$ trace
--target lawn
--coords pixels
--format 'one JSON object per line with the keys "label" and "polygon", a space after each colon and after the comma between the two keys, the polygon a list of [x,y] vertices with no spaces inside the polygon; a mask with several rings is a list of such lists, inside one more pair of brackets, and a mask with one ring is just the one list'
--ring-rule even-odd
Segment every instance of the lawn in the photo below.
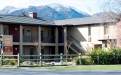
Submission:
{"label": "lawn", "polygon": [[[81,65],[81,66],[50,66],[50,67],[36,67],[36,68],[38,68],[38,69],[47,69],[47,70],[121,70],[121,65]],[[35,67],[34,68],[35,68]]]}

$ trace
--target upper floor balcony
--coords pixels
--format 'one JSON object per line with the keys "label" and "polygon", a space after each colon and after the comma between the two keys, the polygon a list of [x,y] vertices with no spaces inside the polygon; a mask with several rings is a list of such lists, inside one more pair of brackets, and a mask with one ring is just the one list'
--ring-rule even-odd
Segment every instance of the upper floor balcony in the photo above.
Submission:
{"label": "upper floor balcony", "polygon": [[[44,43],[55,43],[55,36],[49,36],[45,37],[41,37],[41,42]],[[32,43],[38,40],[38,36],[23,36],[23,42],[28,42]]]}
{"label": "upper floor balcony", "polygon": [[[45,36],[41,37],[41,42],[44,43],[55,43],[55,41],[56,37],[54,36]],[[23,36],[22,40],[23,38],[22,42],[28,42],[33,43],[38,40],[38,36]],[[13,42],[20,42],[20,35],[13,35]],[[62,36],[58,37],[58,43],[64,43],[64,38],[65,37]]]}

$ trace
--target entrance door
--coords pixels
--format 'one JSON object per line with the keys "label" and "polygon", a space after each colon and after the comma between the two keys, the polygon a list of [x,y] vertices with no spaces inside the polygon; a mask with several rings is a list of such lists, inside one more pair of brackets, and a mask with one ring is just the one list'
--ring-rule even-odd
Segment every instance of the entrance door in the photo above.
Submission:
{"label": "entrance door", "polygon": [[27,29],[27,38],[28,42],[31,42],[31,29]]}
{"label": "entrance door", "polygon": [[[34,55],[34,48],[31,47],[30,50],[30,55]],[[33,59],[33,56],[30,56],[30,59]]]}

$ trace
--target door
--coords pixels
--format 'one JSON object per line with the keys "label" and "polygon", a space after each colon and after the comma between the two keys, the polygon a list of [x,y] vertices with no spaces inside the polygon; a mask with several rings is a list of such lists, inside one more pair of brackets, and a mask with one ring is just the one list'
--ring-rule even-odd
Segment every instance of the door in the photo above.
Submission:
{"label": "door", "polygon": [[64,41],[64,32],[62,28],[60,28],[59,31],[59,43],[63,43]]}
{"label": "door", "polygon": [[19,26],[17,25],[13,25],[9,26],[9,35],[13,35],[13,42],[19,42]]}
{"label": "door", "polygon": [[31,42],[31,29],[27,29],[27,38],[28,42]]}
{"label": "door", "polygon": [[[19,51],[19,46],[17,45],[13,45],[13,55],[18,55]],[[14,56],[14,58],[17,58],[17,56]]]}
{"label": "door", "polygon": [[41,41],[44,42],[44,32],[45,31],[41,30]]}
{"label": "door", "polygon": [[31,55],[34,55],[34,48],[32,46],[30,49],[30,59],[33,59],[33,56]]}

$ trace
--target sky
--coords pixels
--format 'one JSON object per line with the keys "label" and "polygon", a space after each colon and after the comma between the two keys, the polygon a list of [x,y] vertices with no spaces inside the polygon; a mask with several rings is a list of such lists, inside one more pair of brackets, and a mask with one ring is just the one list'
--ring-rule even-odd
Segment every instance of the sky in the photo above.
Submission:
{"label": "sky", "polygon": [[17,8],[27,8],[29,6],[38,6],[54,3],[58,3],[66,6],[70,6],[75,8],[81,11],[83,11],[91,15],[95,13],[99,12],[103,10],[102,5],[108,0],[0,0],[0,10],[7,6],[13,6]]}

